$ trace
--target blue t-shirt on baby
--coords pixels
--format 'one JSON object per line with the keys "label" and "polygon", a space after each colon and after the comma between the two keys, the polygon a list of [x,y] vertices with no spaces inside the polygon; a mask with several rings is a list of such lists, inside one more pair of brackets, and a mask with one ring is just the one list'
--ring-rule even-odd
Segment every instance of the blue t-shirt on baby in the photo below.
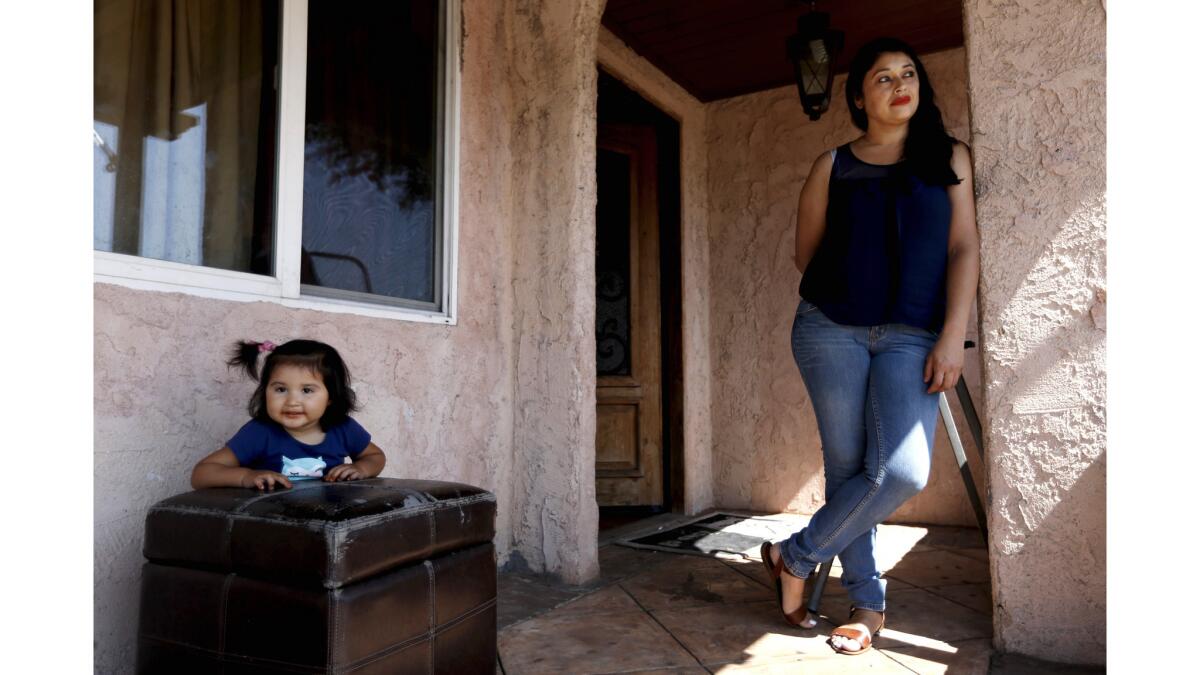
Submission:
{"label": "blue t-shirt on baby", "polygon": [[346,457],[357,458],[368,446],[371,436],[364,428],[348,416],[345,421],[326,430],[324,441],[315,445],[304,444],[294,438],[279,424],[251,419],[226,443],[237,458],[240,466],[254,469],[275,471],[292,480],[319,479],[331,468],[343,463]]}

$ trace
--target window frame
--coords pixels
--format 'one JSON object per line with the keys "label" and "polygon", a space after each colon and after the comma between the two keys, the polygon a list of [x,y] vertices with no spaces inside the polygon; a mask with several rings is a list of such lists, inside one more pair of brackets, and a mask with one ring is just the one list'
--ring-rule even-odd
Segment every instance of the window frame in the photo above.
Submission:
{"label": "window frame", "polygon": [[401,305],[404,300],[381,295],[370,301],[361,299],[363,294],[311,287],[300,283],[303,198],[305,104],[306,99],[308,0],[282,0],[279,75],[279,114],[275,195],[274,276],[269,276],[94,250],[94,283],[109,283],[136,289],[183,293],[196,296],[239,301],[268,301],[288,307],[446,325],[457,324],[458,165],[460,81],[459,67],[461,18],[458,0],[439,0],[439,88],[441,114],[436,125],[440,132],[441,155],[438,182],[442,192],[436,210],[440,213],[439,236],[435,237],[441,273],[433,278],[441,310]]}

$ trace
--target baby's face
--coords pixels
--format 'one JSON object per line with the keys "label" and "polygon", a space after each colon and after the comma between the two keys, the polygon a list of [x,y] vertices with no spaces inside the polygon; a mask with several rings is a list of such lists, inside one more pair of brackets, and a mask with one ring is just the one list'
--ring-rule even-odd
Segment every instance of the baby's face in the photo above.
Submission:
{"label": "baby's face", "polygon": [[320,374],[309,369],[295,365],[281,364],[273,369],[266,391],[266,404],[268,416],[286,429],[293,436],[301,435],[319,428],[319,421],[329,404],[329,395]]}

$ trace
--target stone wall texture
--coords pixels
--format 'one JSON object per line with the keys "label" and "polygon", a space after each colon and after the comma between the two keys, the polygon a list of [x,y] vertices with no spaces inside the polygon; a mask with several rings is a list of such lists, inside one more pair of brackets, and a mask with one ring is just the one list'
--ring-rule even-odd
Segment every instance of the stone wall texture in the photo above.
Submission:
{"label": "stone wall texture", "polygon": [[[803,114],[795,85],[720,101],[708,104],[708,128],[713,379],[713,466],[715,502],[725,507],[812,513],[824,503],[824,484],[819,437],[810,402],[790,350],[790,333],[796,307],[800,275],[792,262],[798,195],[814,160],[822,153],[862,134],[852,123],[844,103],[845,75],[836,78],[830,110],[814,123]],[[976,524],[950,445],[939,424],[933,469],[927,488],[894,513],[891,522],[966,525]],[[965,51],[960,48],[922,56],[947,128],[955,137],[970,143]],[[982,495],[984,471],[955,397],[950,399]],[[978,352],[968,350],[965,375],[977,407],[981,407]],[[975,339],[975,321],[968,328],[968,338]]]}
{"label": "stone wall texture", "polygon": [[996,648],[1061,661],[1097,664],[1105,659],[1106,493],[1106,156],[1106,11],[1100,0],[966,0],[964,7],[982,261],[980,298],[987,451],[990,464],[990,547],[995,609]]}

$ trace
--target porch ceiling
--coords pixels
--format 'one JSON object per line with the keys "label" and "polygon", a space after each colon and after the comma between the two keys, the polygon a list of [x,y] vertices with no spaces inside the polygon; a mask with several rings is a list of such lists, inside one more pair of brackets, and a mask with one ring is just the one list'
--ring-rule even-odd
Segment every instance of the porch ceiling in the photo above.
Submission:
{"label": "porch ceiling", "polygon": [[[796,31],[796,19],[810,10],[810,1],[793,0],[608,0],[602,24],[703,103],[794,83],[792,68],[786,54],[785,40]],[[827,0],[816,3],[816,10],[830,13],[832,27],[845,31],[846,44],[835,66],[837,73],[845,72],[855,51],[868,40],[881,36],[896,36],[908,42],[921,54],[963,46],[962,0]]]}

